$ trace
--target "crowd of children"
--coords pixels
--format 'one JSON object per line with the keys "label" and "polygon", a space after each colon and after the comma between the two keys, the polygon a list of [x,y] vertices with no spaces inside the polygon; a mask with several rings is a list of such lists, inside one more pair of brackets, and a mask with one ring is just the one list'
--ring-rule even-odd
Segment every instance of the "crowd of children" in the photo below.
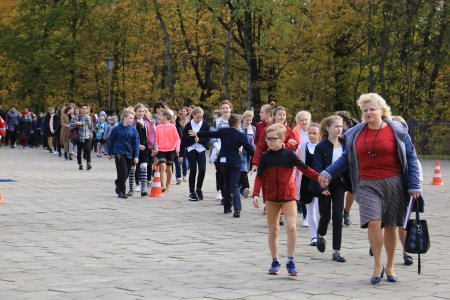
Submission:
{"label": "crowd of children", "polygon": [[[241,197],[247,198],[252,194],[255,208],[260,206],[260,191],[264,202],[269,234],[269,247],[273,260],[269,270],[269,274],[278,274],[281,265],[278,258],[278,237],[280,225],[285,225],[288,239],[288,260],[286,265],[289,275],[294,276],[298,274],[294,261],[297,235],[296,231],[297,213],[303,213],[303,226],[310,228],[310,246],[317,247],[319,252],[325,252],[327,230],[331,219],[333,230],[333,260],[339,262],[347,261],[341,254],[342,226],[351,224],[350,209],[353,202],[352,188],[348,174],[344,173],[332,180],[326,188],[318,183],[319,174],[339,158],[345,151],[344,131],[358,123],[346,112],[340,112],[323,120],[321,124],[311,122],[311,113],[302,110],[295,115],[296,126],[291,128],[287,121],[287,110],[283,107],[265,103],[259,111],[260,122],[254,125],[254,111],[245,111],[242,115],[232,114],[233,106],[229,100],[223,100],[218,110],[212,111],[212,119],[209,123],[201,107],[182,107],[178,112],[161,102],[157,102],[152,109],[148,105],[140,104],[125,108],[120,116],[109,115],[102,111],[97,116],[89,105],[65,105],[57,109],[49,108],[47,113],[37,115],[25,108],[20,115],[14,107],[0,115],[0,138],[5,137],[5,145],[16,146],[16,139],[23,148],[44,146],[48,151],[71,161],[76,153],[79,171],[84,169],[82,161],[86,159],[86,170],[92,169],[91,152],[95,151],[98,159],[105,155],[115,161],[117,176],[115,183],[115,191],[119,198],[126,199],[138,191],[142,197],[148,194],[155,166],[160,168],[162,193],[170,192],[172,180],[178,185],[188,180],[187,201],[203,200],[203,184],[208,160],[216,168],[216,198],[223,206],[224,214],[233,213],[233,217],[240,218],[242,209]],[[249,178],[256,170],[256,177],[252,193]],[[411,264],[413,258],[409,257],[405,264]]]}

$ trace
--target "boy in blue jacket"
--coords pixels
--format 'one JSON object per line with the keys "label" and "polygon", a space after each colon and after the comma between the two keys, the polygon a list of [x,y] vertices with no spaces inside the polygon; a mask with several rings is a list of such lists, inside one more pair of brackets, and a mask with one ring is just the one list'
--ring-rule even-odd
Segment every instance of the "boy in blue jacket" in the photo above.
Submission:
{"label": "boy in blue jacket", "polygon": [[231,114],[228,120],[230,128],[224,128],[214,132],[204,131],[199,131],[197,134],[194,130],[189,131],[189,135],[193,137],[206,138],[221,138],[221,148],[218,156],[218,160],[220,163],[224,181],[224,191],[223,195],[224,203],[224,214],[228,214],[232,212],[231,207],[231,198],[233,197],[234,212],[233,217],[238,218],[240,217],[240,212],[242,208],[241,204],[239,187],[241,158],[239,150],[242,145],[249,155],[254,155],[254,149],[249,143],[247,138],[240,130],[240,116],[236,114]]}
{"label": "boy in blue jacket", "polygon": [[135,166],[138,162],[140,147],[140,142],[139,135],[135,127],[131,126],[134,121],[134,111],[125,109],[122,115],[123,121],[113,128],[110,135],[108,143],[108,159],[111,160],[114,154],[117,173],[117,178],[115,182],[116,186],[115,190],[119,198],[127,199],[126,190],[126,182],[133,163]]}

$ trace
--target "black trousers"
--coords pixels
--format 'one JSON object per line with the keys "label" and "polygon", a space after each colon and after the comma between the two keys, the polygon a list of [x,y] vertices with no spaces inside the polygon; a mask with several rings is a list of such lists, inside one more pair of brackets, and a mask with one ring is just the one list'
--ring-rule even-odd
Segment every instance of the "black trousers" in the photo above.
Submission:
{"label": "black trousers", "polygon": [[319,195],[318,200],[320,216],[319,224],[317,233],[322,236],[326,235],[331,216],[333,221],[333,250],[340,250],[341,246],[342,236],[342,218],[344,206],[344,200],[345,188],[343,184],[336,184],[334,185],[330,185],[329,189],[331,196]]}
{"label": "black trousers", "polygon": [[82,163],[82,152],[83,150],[87,161],[87,165],[91,163],[91,141],[92,140],[88,139],[84,141],[86,142],[77,142],[77,160],[79,165],[83,164]]}
{"label": "black trousers", "polygon": [[[190,193],[195,192],[195,188],[201,190],[205,176],[206,168],[206,150],[200,153],[194,149],[189,152],[185,152],[185,160],[187,157],[189,164],[190,168],[189,179],[189,187]],[[195,182],[197,174],[197,166],[198,168],[197,186]]]}
{"label": "black trousers", "polygon": [[223,193],[224,185],[223,176],[222,172],[221,165],[218,159],[217,159],[214,164],[216,169],[216,189],[217,191],[221,190]]}
{"label": "black trousers", "polygon": [[242,172],[241,170],[240,175],[240,183],[241,189],[242,191],[247,188],[250,188],[248,177],[248,172]]}
{"label": "black trousers", "polygon": [[234,211],[241,211],[242,208],[241,203],[239,188],[240,172],[240,165],[235,165],[221,164],[224,184],[223,187],[222,194],[224,202],[224,209],[227,210],[231,209],[231,204],[233,200]]}
{"label": "black trousers", "polygon": [[119,155],[115,155],[115,162],[117,174],[117,179],[115,180],[116,190],[117,193],[125,193],[126,191],[126,182],[129,175],[129,172],[132,166],[132,159],[125,157],[127,156]]}

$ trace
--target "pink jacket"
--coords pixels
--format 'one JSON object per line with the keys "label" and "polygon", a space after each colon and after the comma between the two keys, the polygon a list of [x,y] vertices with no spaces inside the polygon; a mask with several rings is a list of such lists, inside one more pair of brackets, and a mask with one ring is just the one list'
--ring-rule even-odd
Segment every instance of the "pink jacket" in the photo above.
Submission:
{"label": "pink jacket", "polygon": [[175,150],[179,153],[180,143],[180,138],[178,134],[177,130],[174,124],[160,124],[156,126],[156,142],[158,146],[158,151],[167,152]]}

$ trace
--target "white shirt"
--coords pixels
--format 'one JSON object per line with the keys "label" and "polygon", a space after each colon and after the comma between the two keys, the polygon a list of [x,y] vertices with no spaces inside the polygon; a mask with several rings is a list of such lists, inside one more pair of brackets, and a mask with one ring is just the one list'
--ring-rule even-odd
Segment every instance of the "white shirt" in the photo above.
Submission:
{"label": "white shirt", "polygon": [[[206,151],[206,149],[203,145],[198,143],[194,143],[194,144],[186,148],[188,152],[189,152],[195,149],[197,151],[200,153],[204,151]],[[190,122],[192,129],[192,130],[196,132],[196,133],[199,132],[203,123],[203,120],[201,120],[198,124],[194,122],[193,118]]]}
{"label": "white shirt", "polygon": [[339,147],[335,147],[333,148],[332,163],[333,163],[337,160],[339,159],[343,152],[343,147],[341,146]]}

